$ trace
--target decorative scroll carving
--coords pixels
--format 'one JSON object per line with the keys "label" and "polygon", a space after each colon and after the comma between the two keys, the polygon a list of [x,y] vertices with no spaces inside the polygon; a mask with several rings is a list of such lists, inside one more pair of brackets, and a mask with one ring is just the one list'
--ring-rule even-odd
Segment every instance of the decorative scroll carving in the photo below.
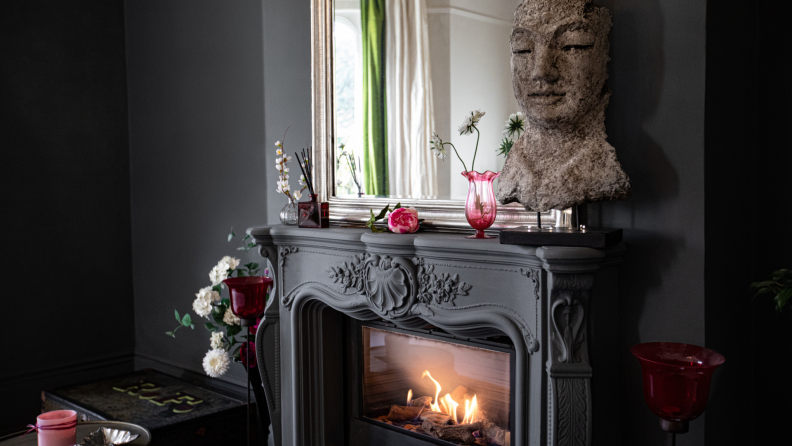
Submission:
{"label": "decorative scroll carving", "polygon": [[400,257],[381,256],[364,253],[355,256],[351,263],[345,262],[343,266],[331,267],[329,276],[335,283],[339,283],[344,293],[351,288],[358,294],[363,294],[372,307],[379,313],[385,317],[392,318],[402,316],[410,312],[415,303],[416,285],[414,270],[410,262]]}
{"label": "decorative scroll carving", "polygon": [[417,276],[419,285],[418,296],[418,300],[423,303],[428,305],[434,302],[436,304],[448,303],[455,305],[454,301],[458,295],[466,296],[472,287],[471,285],[464,282],[460,282],[458,274],[451,275],[446,273],[441,273],[439,279],[434,272],[434,265],[427,264],[423,258],[415,257],[412,261],[418,268]]}
{"label": "decorative scroll carving", "polygon": [[541,280],[541,270],[537,269],[526,269],[522,268],[518,271],[523,275],[532,280],[534,287],[534,296],[536,300],[540,300]]}
{"label": "decorative scroll carving", "polygon": [[565,295],[554,302],[551,309],[552,322],[556,332],[554,339],[560,353],[558,357],[558,362],[566,364],[572,364],[579,363],[580,359],[577,353],[582,346],[584,339],[584,335],[581,331],[581,327],[583,323],[584,315],[583,307],[580,302],[567,295]]}
{"label": "decorative scroll carving", "polygon": [[343,266],[335,267],[331,267],[329,277],[336,283],[341,282],[341,288],[345,294],[349,288],[353,288],[358,293],[363,293],[365,285],[365,273],[366,263],[370,255],[366,253],[355,255],[351,263],[345,262]]}
{"label": "decorative scroll carving", "polygon": [[279,266],[282,267],[284,266],[287,255],[298,251],[298,247],[292,246],[280,246],[279,249]]}
{"label": "decorative scroll carving", "polygon": [[558,437],[557,446],[586,446],[587,436],[587,396],[586,383],[585,379],[576,379],[560,378],[554,380],[557,391],[558,425],[557,428]]}

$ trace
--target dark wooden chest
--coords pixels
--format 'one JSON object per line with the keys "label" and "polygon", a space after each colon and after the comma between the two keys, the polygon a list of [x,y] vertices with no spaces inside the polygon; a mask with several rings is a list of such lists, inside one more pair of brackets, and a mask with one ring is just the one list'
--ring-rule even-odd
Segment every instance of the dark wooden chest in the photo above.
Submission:
{"label": "dark wooden chest", "polygon": [[244,445],[246,441],[246,403],[242,401],[153,370],[149,369],[98,381],[42,392],[42,411],[64,409],[77,410],[79,421],[122,421],[141,425],[152,432],[152,446],[169,445],[193,445],[198,446],[221,445]]}

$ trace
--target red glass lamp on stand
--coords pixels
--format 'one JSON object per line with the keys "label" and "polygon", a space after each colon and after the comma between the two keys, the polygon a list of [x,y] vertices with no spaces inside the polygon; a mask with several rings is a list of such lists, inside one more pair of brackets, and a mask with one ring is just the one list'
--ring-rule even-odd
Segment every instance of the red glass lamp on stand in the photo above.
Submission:
{"label": "red glass lamp on stand", "polygon": [[700,416],[706,408],[712,375],[716,368],[725,362],[725,358],[717,352],[698,346],[678,343],[655,342],[635,345],[631,349],[631,353],[639,359],[642,368],[644,395],[649,408],[660,418],[661,428],[670,433],[667,445],[675,446],[675,434],[688,432],[690,421]]}
{"label": "red glass lamp on stand", "polygon": [[[273,283],[272,278],[260,276],[232,277],[223,281],[229,289],[232,313],[241,319],[240,325],[244,327],[255,326],[257,318],[263,314],[266,304],[269,291]],[[246,346],[247,350],[245,365],[247,372],[247,444],[250,446],[250,330],[247,330]]]}

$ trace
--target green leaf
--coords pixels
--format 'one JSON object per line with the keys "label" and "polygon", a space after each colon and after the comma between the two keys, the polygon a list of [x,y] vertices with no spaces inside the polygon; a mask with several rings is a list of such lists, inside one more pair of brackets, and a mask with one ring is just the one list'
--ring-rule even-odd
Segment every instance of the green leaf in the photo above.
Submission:
{"label": "green leaf", "polygon": [[205,322],[205,328],[211,332],[215,332],[217,331],[217,327],[213,324],[211,322],[207,322],[206,324]]}
{"label": "green leaf", "polygon": [[172,332],[169,331],[165,333],[165,334],[175,338],[175,334]]}
{"label": "green leaf", "polygon": [[191,315],[188,313],[184,315],[181,321],[182,325],[186,327],[192,325]]}
{"label": "green leaf", "polygon": [[776,302],[778,307],[778,311],[782,311],[787,302],[792,296],[792,288],[788,288],[780,292],[776,297],[777,301]]}
{"label": "green leaf", "polygon": [[213,312],[212,315],[214,321],[219,324],[223,324],[223,317],[225,312],[224,311],[220,312],[219,311],[217,312]]}
{"label": "green leaf", "polygon": [[242,327],[238,325],[233,325],[235,326],[229,326],[227,332],[227,337],[231,337],[235,336],[241,332]]}
{"label": "green leaf", "polygon": [[220,293],[222,292],[222,285],[220,284],[218,284],[212,287],[212,291],[214,291]]}
{"label": "green leaf", "polygon": [[402,207],[400,203],[400,201],[393,209],[393,210],[400,209]]}
{"label": "green leaf", "polygon": [[245,241],[251,237],[250,233],[249,235],[248,233],[243,239],[242,241],[244,242]]}
{"label": "green leaf", "polygon": [[177,310],[173,310],[175,311],[175,317],[177,321],[177,322],[181,323],[181,318]]}
{"label": "green leaf", "polygon": [[228,236],[228,242],[230,242],[235,235],[233,231],[233,227],[231,228],[231,232]]}
{"label": "green leaf", "polygon": [[768,293],[772,291],[772,289],[768,288],[762,288],[753,296],[756,297],[760,295]]}
{"label": "green leaf", "polygon": [[230,307],[230,299],[228,298],[224,298],[221,300],[221,304],[226,307]]}

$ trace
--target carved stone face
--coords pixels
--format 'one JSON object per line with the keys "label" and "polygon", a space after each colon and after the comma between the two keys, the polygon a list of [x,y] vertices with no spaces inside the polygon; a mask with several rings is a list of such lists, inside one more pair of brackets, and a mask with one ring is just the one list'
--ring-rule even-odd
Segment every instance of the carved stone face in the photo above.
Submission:
{"label": "carved stone face", "polygon": [[564,127],[573,126],[594,107],[602,102],[604,83],[608,76],[607,69],[609,46],[607,36],[611,27],[610,14],[606,9],[591,5],[588,0],[527,0],[517,8],[511,40],[512,57],[511,62],[513,85],[517,101],[530,123],[543,127]]}

